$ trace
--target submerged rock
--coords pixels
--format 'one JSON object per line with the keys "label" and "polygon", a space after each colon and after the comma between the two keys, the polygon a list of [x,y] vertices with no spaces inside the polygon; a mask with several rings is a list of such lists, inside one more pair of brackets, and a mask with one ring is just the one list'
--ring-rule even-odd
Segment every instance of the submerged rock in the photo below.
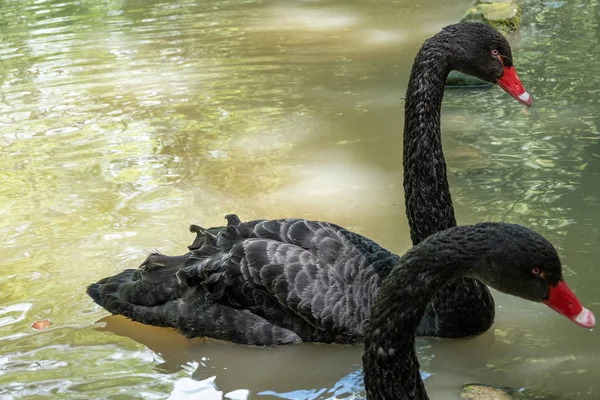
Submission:
{"label": "submerged rock", "polygon": [[461,399],[464,400],[514,400],[514,397],[512,396],[505,390],[485,385],[472,384],[464,386],[461,392]]}
{"label": "submerged rock", "polygon": [[505,35],[507,35],[515,31],[520,27],[521,17],[521,11],[519,6],[515,0],[479,0],[475,6],[468,10],[463,20],[466,21],[477,21],[485,23],[491,26]]}
{"label": "submerged rock", "polygon": [[558,400],[560,397],[546,393],[527,390],[523,389],[501,388],[480,384],[470,384],[463,386],[460,395],[461,400],[543,400]]}

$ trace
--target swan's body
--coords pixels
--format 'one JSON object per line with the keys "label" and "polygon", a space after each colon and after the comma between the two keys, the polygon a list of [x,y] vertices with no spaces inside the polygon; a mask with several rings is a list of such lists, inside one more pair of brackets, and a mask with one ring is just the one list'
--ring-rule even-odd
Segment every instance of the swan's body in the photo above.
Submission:
{"label": "swan's body", "polygon": [[[122,314],[136,321],[153,325],[174,327],[188,336],[207,336],[241,343],[270,345],[314,341],[348,343],[361,341],[382,281],[399,261],[399,257],[366,238],[330,223],[291,219],[241,223],[237,217],[230,216],[228,226],[208,229],[194,228],[198,235],[188,254],[176,258],[152,253],[138,270],[128,270],[89,286],[88,293],[96,302],[114,314]],[[509,45],[501,34],[482,24],[463,23],[448,27],[425,43],[415,59],[407,92],[404,145],[404,160],[406,205],[413,243],[417,244],[431,234],[456,225],[447,179],[440,134],[440,112],[445,80],[450,70],[456,69],[499,84],[518,100],[530,105],[531,99],[514,73]],[[490,327],[494,318],[494,302],[487,288],[470,277],[454,279],[439,289],[415,331],[417,335],[460,337],[481,333]]]}
{"label": "swan's body", "polygon": [[[248,344],[283,344],[313,341],[344,343],[362,342],[365,326],[382,280],[397,263],[399,258],[365,238],[332,224],[298,219],[255,221],[244,223],[230,217],[232,224],[223,229],[216,238],[200,231],[191,254],[179,258],[151,254],[139,270],[128,270],[90,287],[89,292],[93,298],[101,298],[106,309],[140,322],[153,325],[177,327],[186,336],[206,336]],[[107,291],[116,295],[106,296]]]}

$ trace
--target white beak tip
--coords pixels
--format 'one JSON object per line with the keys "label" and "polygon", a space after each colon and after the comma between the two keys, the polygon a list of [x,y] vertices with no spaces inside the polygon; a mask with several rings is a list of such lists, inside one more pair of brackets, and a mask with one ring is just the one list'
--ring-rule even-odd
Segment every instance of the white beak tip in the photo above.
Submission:
{"label": "white beak tip", "polygon": [[529,102],[531,98],[530,94],[526,91],[524,92],[518,96],[520,100],[526,103],[528,103]]}
{"label": "white beak tip", "polygon": [[595,325],[595,317],[593,313],[589,310],[584,307],[580,313],[573,319],[573,321],[582,326],[588,328],[593,328]]}

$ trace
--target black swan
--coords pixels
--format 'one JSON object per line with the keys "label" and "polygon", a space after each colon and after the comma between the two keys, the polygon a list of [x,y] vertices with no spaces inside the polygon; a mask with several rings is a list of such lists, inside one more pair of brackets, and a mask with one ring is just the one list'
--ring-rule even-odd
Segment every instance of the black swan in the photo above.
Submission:
{"label": "black swan", "polygon": [[[171,257],[156,253],[150,255],[138,270],[128,270],[89,286],[88,293],[95,302],[112,312],[146,324],[174,327],[187,336],[206,336],[247,344],[273,345],[311,341],[346,343],[360,342],[382,281],[398,262],[399,257],[366,238],[333,224],[299,219],[261,220],[242,223],[236,216],[230,215],[227,226],[207,229],[191,226],[197,236],[187,255]],[[445,79],[451,69],[455,69],[498,84],[522,103],[530,105],[532,100],[520,83],[512,64],[510,46],[504,37],[488,26],[477,23],[461,23],[447,27],[424,44],[415,59],[407,91],[405,111],[404,163],[406,206],[412,239],[415,245],[431,234],[456,225],[447,179],[440,134],[440,112]],[[490,327],[494,318],[494,302],[486,286],[470,278],[461,278],[448,283],[433,300],[416,332],[419,336],[459,337],[482,333]]]}
{"label": "black swan", "polygon": [[540,235],[522,226],[503,223],[483,223],[475,225],[455,227],[432,235],[406,253],[384,281],[364,337],[363,371],[368,400],[424,400],[428,397],[419,373],[419,365],[415,351],[415,330],[432,296],[448,281],[457,277],[473,277],[502,292],[533,301],[542,302],[581,326],[592,328],[595,324],[595,314],[583,307],[562,278],[560,260],[552,244]]}

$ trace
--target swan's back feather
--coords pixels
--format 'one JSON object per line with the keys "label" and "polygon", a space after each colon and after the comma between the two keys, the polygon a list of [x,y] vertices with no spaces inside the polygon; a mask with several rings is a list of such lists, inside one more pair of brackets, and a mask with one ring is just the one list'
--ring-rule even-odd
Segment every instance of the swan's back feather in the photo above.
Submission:
{"label": "swan's back feather", "polygon": [[188,336],[208,336],[242,343],[265,344],[310,341],[354,343],[360,341],[381,283],[380,272],[390,270],[398,261],[398,257],[365,238],[333,224],[300,219],[260,220],[243,223],[235,216],[228,216],[228,226],[206,229],[194,225],[191,230],[197,234],[189,254],[173,257],[152,253],[138,270],[128,270],[90,286],[87,291],[97,303],[116,314],[121,314],[138,321],[154,325],[175,327]]}

